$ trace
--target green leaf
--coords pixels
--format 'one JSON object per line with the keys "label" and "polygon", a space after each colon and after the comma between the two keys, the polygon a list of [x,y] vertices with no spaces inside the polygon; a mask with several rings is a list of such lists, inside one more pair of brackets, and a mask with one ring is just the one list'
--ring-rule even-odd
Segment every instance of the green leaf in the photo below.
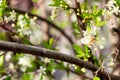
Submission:
{"label": "green leaf", "polygon": [[60,1],[62,0],[51,0],[54,2],[51,4],[48,5],[50,6],[60,6]]}
{"label": "green leaf", "polygon": [[0,35],[0,40],[7,40],[6,35],[6,33],[5,32],[1,32]]}
{"label": "green leaf", "polygon": [[93,6],[93,14],[95,14],[97,10],[98,6],[94,5],[96,6]]}
{"label": "green leaf", "polygon": [[94,20],[96,26],[101,27],[105,25],[106,23],[106,21],[102,21],[100,17],[95,17]]}
{"label": "green leaf", "polygon": [[93,15],[96,16],[101,16],[103,11],[104,10],[99,10]]}
{"label": "green leaf", "polygon": [[3,80],[11,80],[11,76],[5,76],[7,77]]}
{"label": "green leaf", "polygon": [[80,28],[76,22],[73,22],[72,25],[72,27],[74,31],[73,33],[76,35],[80,35]]}
{"label": "green leaf", "polygon": [[102,80],[98,77],[94,77],[93,80]]}
{"label": "green leaf", "polygon": [[49,44],[51,47],[52,45],[54,41],[54,40],[55,39],[51,38],[50,37]]}
{"label": "green leaf", "polygon": [[22,77],[22,80],[31,80],[31,79],[33,76],[29,74],[25,73],[24,73]]}
{"label": "green leaf", "polygon": [[4,65],[3,64],[4,56],[2,54],[0,57],[0,66]]}
{"label": "green leaf", "polygon": [[30,45],[32,43],[25,37],[23,37],[22,40],[23,43],[26,44]]}
{"label": "green leaf", "polygon": [[116,0],[117,6],[118,4],[120,8],[120,0]]}
{"label": "green leaf", "polygon": [[49,41],[44,41],[43,44],[45,48],[53,50],[54,49],[53,46],[54,39],[52,38],[50,38]]}
{"label": "green leaf", "polygon": [[3,11],[0,7],[0,17],[2,17],[3,13]]}
{"label": "green leaf", "polygon": [[78,57],[80,58],[84,56],[84,53],[82,49],[79,45],[74,44],[73,47],[77,54],[77,58]]}

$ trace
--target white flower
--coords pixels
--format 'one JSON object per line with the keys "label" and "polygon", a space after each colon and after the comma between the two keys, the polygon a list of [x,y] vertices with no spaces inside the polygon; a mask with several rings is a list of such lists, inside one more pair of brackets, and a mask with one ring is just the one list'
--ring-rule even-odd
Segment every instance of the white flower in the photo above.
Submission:
{"label": "white flower", "polygon": [[113,67],[114,65],[114,63],[112,62],[108,64],[109,67]]}
{"label": "white flower", "polygon": [[95,41],[95,37],[96,36],[88,35],[86,36],[81,39],[81,43],[88,45],[92,45]]}
{"label": "white flower", "polygon": [[110,13],[115,13],[117,16],[119,12],[120,14],[120,11],[118,5],[116,8],[114,5],[113,10],[110,11]]}
{"label": "white flower", "polygon": [[95,40],[95,36],[97,33],[98,28],[94,26],[91,26],[91,29],[86,31],[83,31],[83,36],[85,36],[81,39],[81,43],[88,45],[90,45],[94,44]]}
{"label": "white flower", "polygon": [[107,7],[108,6],[112,6],[117,2],[115,0],[112,0],[108,1]]}
{"label": "white flower", "polygon": [[20,57],[18,63],[20,65],[27,67],[31,67],[31,61],[29,57],[27,56],[22,56],[24,57]]}
{"label": "white flower", "polygon": [[11,16],[10,17],[12,21],[15,21],[16,19],[16,14],[17,14],[14,10],[11,12],[10,13]]}
{"label": "white flower", "polygon": [[85,73],[86,71],[86,69],[85,68],[81,68],[81,71]]}
{"label": "white flower", "polygon": [[45,58],[42,58],[42,60],[45,64],[50,63],[50,58],[49,60],[46,56]]}
{"label": "white flower", "polygon": [[25,17],[23,15],[19,15],[18,18],[18,20],[21,20]]}
{"label": "white flower", "polygon": [[115,0],[111,0],[109,1],[108,1],[107,5],[105,6],[107,6],[110,13],[111,14],[115,13],[117,15],[120,13],[119,6],[115,5],[116,3],[116,1]]}
{"label": "white flower", "polygon": [[44,35],[43,31],[39,29],[40,30],[35,29],[34,31],[33,29],[31,36],[30,34],[30,39],[29,39],[32,44],[40,44],[42,42]]}
{"label": "white flower", "polygon": [[51,74],[54,74],[56,70],[54,68],[51,72]]}
{"label": "white flower", "polygon": [[43,74],[46,74],[46,68],[45,68],[41,66],[39,70],[37,71]]}
{"label": "white flower", "polygon": [[17,13],[13,10],[14,11],[10,12],[10,16],[4,16],[4,20],[6,21],[7,24],[9,21],[15,21],[16,19],[16,15]]}
{"label": "white flower", "polygon": [[25,72],[28,67],[30,68],[32,65],[31,66],[31,61],[30,57],[25,55],[25,56],[19,58],[18,64],[22,66],[20,67],[21,71]]}
{"label": "white flower", "polygon": [[2,0],[0,0],[0,7],[2,3]]}
{"label": "white flower", "polygon": [[7,52],[6,56],[5,57],[6,61],[9,61],[11,59],[12,55],[11,56],[12,52]]}
{"label": "white flower", "polygon": [[7,24],[10,20],[11,22],[11,18],[6,16],[4,16],[4,20],[6,21]]}
{"label": "white flower", "polygon": [[52,10],[50,18],[53,20],[59,15],[58,12],[58,8],[56,7]]}

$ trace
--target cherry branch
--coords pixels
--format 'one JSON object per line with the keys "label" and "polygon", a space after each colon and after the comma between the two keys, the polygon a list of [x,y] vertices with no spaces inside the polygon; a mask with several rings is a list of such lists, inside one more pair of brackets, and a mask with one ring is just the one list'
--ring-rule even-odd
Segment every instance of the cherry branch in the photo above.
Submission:
{"label": "cherry branch", "polygon": [[[54,59],[59,60],[73,64],[86,68],[94,72],[97,71],[98,67],[95,66],[91,63],[84,61],[73,56],[72,56],[65,54],[55,51],[42,48],[38,47],[32,46],[21,44],[10,42],[0,41],[0,49],[2,50],[13,51],[22,53],[26,54],[30,54],[32,55],[46,57]],[[120,78],[119,76],[112,75],[112,74],[107,74],[109,73],[101,70],[98,72],[98,74],[100,77],[104,77],[106,79],[104,80],[108,80],[109,78],[109,76],[107,75],[110,75],[111,80],[119,80]]]}
{"label": "cherry branch", "polygon": [[52,22],[42,17],[31,13],[27,11],[24,11],[13,8],[8,8],[14,10],[19,13],[23,14],[27,13],[28,15],[32,17],[36,16],[38,19],[39,20],[43,21],[47,23],[57,30],[68,39],[68,41],[72,44],[74,44],[73,40],[61,29],[59,29],[61,28]]}

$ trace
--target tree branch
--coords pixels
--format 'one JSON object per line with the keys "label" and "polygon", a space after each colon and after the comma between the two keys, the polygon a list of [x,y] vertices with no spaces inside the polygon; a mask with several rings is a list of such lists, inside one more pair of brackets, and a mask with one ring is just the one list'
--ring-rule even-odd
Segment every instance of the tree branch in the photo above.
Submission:
{"label": "tree branch", "polygon": [[86,30],[86,28],[85,23],[82,22],[83,18],[82,16],[82,12],[80,7],[80,3],[76,0],[75,1],[75,8],[72,9],[75,11],[75,12],[77,19],[79,25],[82,30]]}
{"label": "tree branch", "polygon": [[[46,57],[54,59],[63,61],[78,65],[79,66],[86,68],[94,72],[97,71],[98,67],[96,67],[91,63],[84,61],[73,56],[68,55],[55,51],[42,48],[38,47],[25,45],[16,43],[1,41],[0,42],[0,49],[3,50],[12,51],[24,53],[38,56]],[[98,73],[98,74],[100,77],[104,77],[106,79],[104,80],[108,80],[109,79],[108,74],[107,72],[103,71],[100,70]],[[111,80],[119,80],[120,78],[119,76],[114,76],[116,75],[109,74],[111,78]]]}
{"label": "tree branch", "polygon": [[14,10],[19,13],[24,14],[26,13],[32,17],[36,16],[38,19],[47,23],[57,30],[67,38],[71,44],[74,44],[73,40],[61,29],[60,28],[60,27],[48,20],[42,17],[31,13],[27,11],[23,11],[13,8],[8,8]]}

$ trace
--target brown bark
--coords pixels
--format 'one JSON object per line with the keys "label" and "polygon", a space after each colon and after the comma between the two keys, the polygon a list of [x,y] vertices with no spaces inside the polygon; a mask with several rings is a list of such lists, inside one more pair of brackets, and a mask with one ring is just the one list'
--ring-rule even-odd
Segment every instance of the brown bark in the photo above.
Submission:
{"label": "brown bark", "polygon": [[[32,55],[45,57],[52,58],[57,60],[61,60],[67,62],[78,65],[79,66],[86,68],[94,72],[98,70],[98,69],[99,68],[90,63],[77,58],[73,56],[68,55],[55,51],[42,48],[33,46],[29,46],[21,44],[14,43],[10,42],[0,41],[0,49],[3,50],[12,51],[19,52],[27,54],[31,54]],[[107,72],[101,70],[99,71],[98,71],[98,75],[103,78],[105,79],[103,80],[109,80],[109,76],[111,79],[112,80],[119,80],[120,78],[119,76],[112,75]]]}
{"label": "brown bark", "polygon": [[112,15],[108,21],[108,23],[109,35],[111,46],[111,50],[114,60],[113,74],[120,76],[120,54],[119,49],[120,51],[120,26],[118,18],[116,16]]}

